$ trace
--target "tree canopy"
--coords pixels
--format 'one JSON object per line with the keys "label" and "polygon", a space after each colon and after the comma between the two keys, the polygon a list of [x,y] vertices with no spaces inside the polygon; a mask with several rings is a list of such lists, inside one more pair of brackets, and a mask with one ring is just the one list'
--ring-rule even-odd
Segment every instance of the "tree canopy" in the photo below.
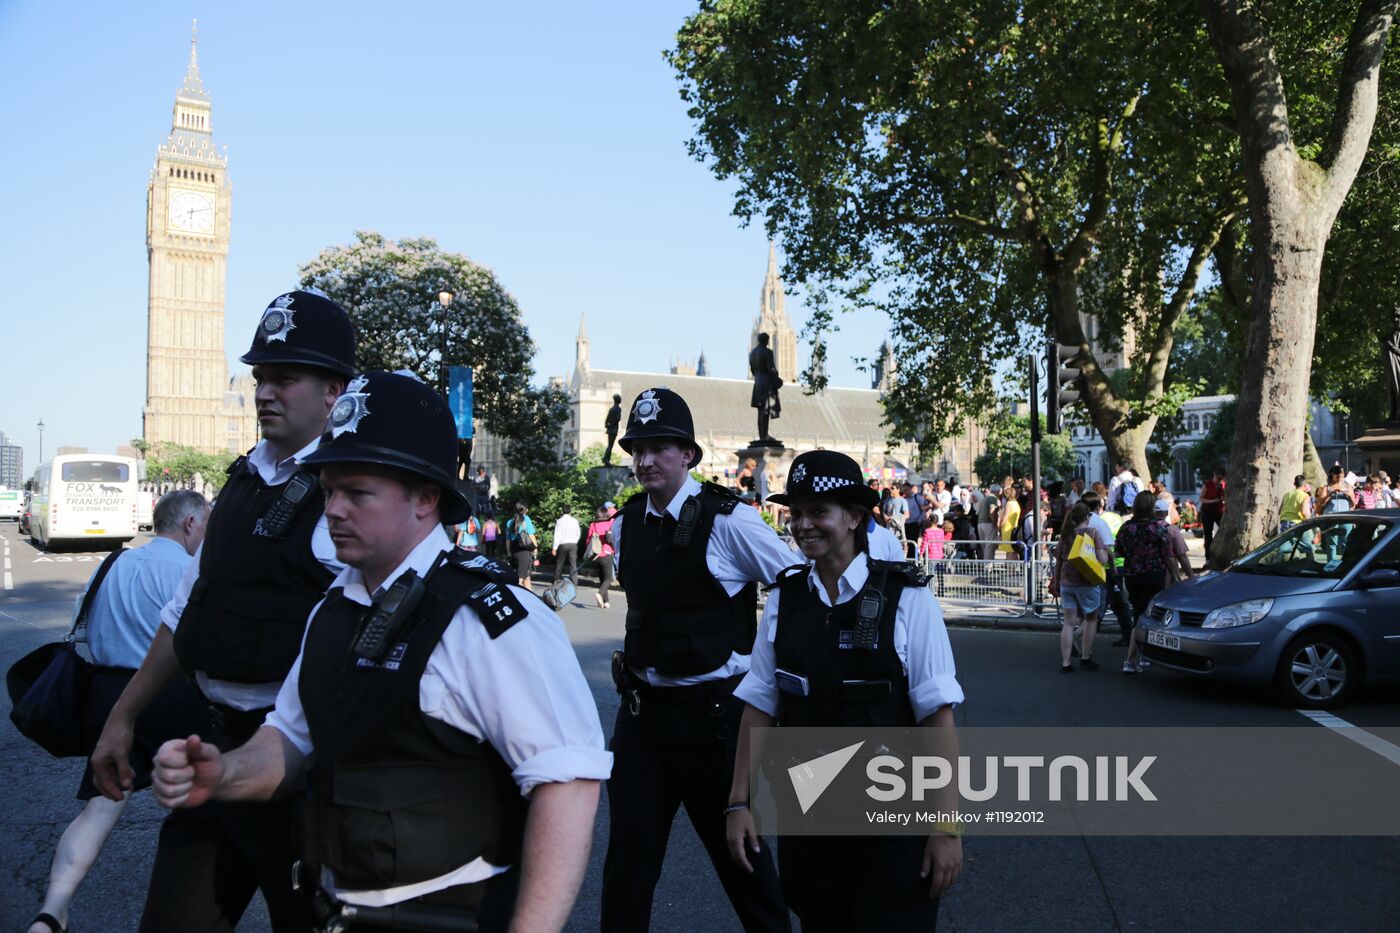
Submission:
{"label": "tree canopy", "polygon": [[[711,0],[683,25],[670,58],[698,126],[690,150],[737,186],[735,213],[745,220],[761,218],[785,243],[788,277],[807,285],[817,309],[810,331],[818,346],[839,308],[866,306],[888,313],[902,363],[886,405],[893,432],[928,444],[956,431],[960,414],[993,405],[996,367],[1008,358],[1040,350],[1047,330],[1081,349],[1089,417],[1115,456],[1146,469],[1145,448],[1154,423],[1191,393],[1165,394],[1165,375],[1178,320],[1191,303],[1215,242],[1243,203],[1233,172],[1224,85],[1215,73],[1188,7],[1169,0],[985,0],[969,4],[891,4],[869,0]],[[1095,346],[1117,347],[1129,333],[1135,346],[1133,378],[1115,384],[1095,356]]]}
{"label": "tree canopy", "polygon": [[438,385],[444,315],[436,297],[444,288],[454,294],[446,310],[447,364],[473,367],[474,412],[478,425],[506,440],[506,460],[517,469],[558,467],[558,435],[567,415],[567,399],[561,389],[531,387],[535,346],[523,322],[518,305],[491,271],[460,254],[444,252],[432,237],[390,241],[378,233],[357,231],[352,244],[329,247],[300,268],[302,286],[318,288],[345,307],[356,324],[360,369],[409,370],[430,385]]}
{"label": "tree canopy", "polygon": [[[1008,475],[1018,478],[1031,474],[1032,467],[1030,425],[1029,416],[1001,414],[992,421],[987,435],[986,450],[975,458],[974,470],[984,484],[998,482]],[[1041,458],[1041,472],[1043,481],[1070,480],[1074,474],[1076,460],[1071,443],[1066,435],[1042,435]],[[1042,431],[1045,422],[1041,417]]]}
{"label": "tree canopy", "polygon": [[170,482],[180,486],[186,486],[198,476],[215,490],[221,489],[227,478],[227,468],[234,458],[231,453],[207,454],[194,447],[166,442],[162,442],[146,453],[146,480],[153,483]]}

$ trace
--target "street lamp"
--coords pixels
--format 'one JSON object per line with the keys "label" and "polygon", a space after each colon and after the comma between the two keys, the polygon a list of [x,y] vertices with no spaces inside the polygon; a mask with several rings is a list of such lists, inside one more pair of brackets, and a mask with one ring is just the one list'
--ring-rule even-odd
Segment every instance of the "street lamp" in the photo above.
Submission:
{"label": "street lamp", "polygon": [[440,338],[440,391],[445,399],[448,395],[448,369],[447,356],[448,308],[454,296],[452,292],[445,288],[439,292],[437,297],[442,314]]}
{"label": "street lamp", "polygon": [[39,461],[41,465],[43,462],[43,433],[45,425],[42,419],[37,423],[37,427],[39,434]]}

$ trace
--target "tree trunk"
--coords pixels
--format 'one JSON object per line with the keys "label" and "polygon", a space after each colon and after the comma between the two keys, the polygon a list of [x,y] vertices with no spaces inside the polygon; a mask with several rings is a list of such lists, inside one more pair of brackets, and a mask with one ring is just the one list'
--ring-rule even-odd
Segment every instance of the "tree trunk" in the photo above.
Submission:
{"label": "tree trunk", "polygon": [[1317,487],[1324,485],[1326,481],[1326,469],[1322,463],[1310,431],[1306,430],[1304,435],[1305,441],[1303,453],[1303,465],[1301,471],[1307,481]]}
{"label": "tree trunk", "polygon": [[1339,72],[1332,124],[1319,161],[1301,159],[1293,140],[1284,86],[1258,0],[1199,0],[1231,93],[1232,110],[1239,129],[1250,213],[1254,271],[1241,386],[1229,470],[1224,520],[1211,552],[1212,563],[1219,568],[1265,541],[1276,527],[1277,508],[1305,442],[1307,399],[1323,253],[1332,224],[1364,158],[1376,116],[1378,73],[1397,0],[1362,0]]}

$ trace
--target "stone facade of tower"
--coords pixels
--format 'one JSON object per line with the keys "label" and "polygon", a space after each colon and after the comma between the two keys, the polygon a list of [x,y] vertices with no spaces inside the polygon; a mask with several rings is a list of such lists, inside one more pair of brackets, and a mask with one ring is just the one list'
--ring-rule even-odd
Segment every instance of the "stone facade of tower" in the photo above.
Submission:
{"label": "stone facade of tower", "polygon": [[798,375],[796,337],[785,310],[785,291],[778,272],[774,245],[770,242],[767,272],[761,289],[760,312],[756,317],[749,344],[750,351],[757,345],[758,333],[768,333],[770,337],[769,347],[774,353],[779,375],[786,385],[796,384]]}
{"label": "stone facade of tower", "polygon": [[211,453],[243,450],[256,441],[256,415],[246,379],[230,379],[224,341],[226,275],[230,233],[231,190],[225,157],[214,145],[211,130],[211,105],[199,74],[196,42],[192,40],[188,69],[175,99],[170,134],[158,150],[148,187],[146,225],[149,268],[147,375],[147,394],[143,417],[143,438],[152,449],[163,443],[186,445]]}

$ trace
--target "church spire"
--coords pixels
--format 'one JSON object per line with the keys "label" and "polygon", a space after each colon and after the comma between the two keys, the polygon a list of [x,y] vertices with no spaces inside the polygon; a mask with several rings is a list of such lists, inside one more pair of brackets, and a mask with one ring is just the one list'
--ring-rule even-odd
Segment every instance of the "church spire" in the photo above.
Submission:
{"label": "church spire", "polygon": [[586,330],[584,315],[581,312],[578,333],[576,339],[576,362],[575,367],[581,376],[586,373],[590,366],[590,351],[589,346],[590,342]]}
{"label": "church spire", "polygon": [[767,333],[770,337],[770,344],[780,376],[784,382],[791,383],[797,380],[796,337],[785,311],[785,290],[778,272],[775,243],[770,239],[767,270],[760,293],[760,308],[750,340],[750,350],[757,345],[758,334]]}

